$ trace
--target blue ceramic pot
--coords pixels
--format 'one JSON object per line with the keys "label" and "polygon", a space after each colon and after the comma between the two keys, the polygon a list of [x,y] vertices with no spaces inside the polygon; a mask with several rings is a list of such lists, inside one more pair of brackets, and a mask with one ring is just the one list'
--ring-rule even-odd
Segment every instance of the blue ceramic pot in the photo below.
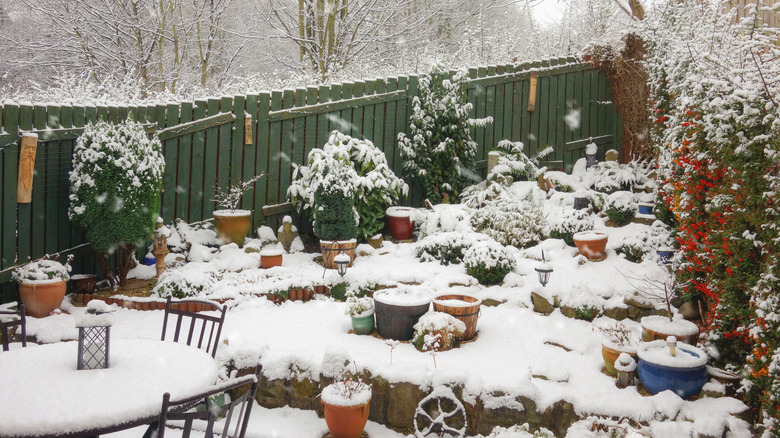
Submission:
{"label": "blue ceramic pot", "polygon": [[653,206],[653,204],[644,204],[642,203],[638,205],[639,214],[643,214],[647,215],[652,214]]}
{"label": "blue ceramic pot", "polygon": [[658,252],[659,258],[659,262],[664,265],[672,263],[672,259],[675,252],[673,249],[660,249],[656,252]]}
{"label": "blue ceramic pot", "polygon": [[662,364],[656,363],[655,354],[648,354],[648,350],[659,349],[663,350],[669,355],[666,341],[654,341],[641,345],[638,351],[639,361],[637,370],[639,378],[649,393],[653,395],[666,390],[671,390],[682,398],[687,399],[699,393],[708,379],[706,368],[706,356],[702,350],[683,343],[677,343],[677,355],[683,364],[679,366],[666,363]]}
{"label": "blue ceramic pot", "polygon": [[146,256],[143,261],[143,264],[147,266],[154,266],[156,263],[156,258],[152,256]]}

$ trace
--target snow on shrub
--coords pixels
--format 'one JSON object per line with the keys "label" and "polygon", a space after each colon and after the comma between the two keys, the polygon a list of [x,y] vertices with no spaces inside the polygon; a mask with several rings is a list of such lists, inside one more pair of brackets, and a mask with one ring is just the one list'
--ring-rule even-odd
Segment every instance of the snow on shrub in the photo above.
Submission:
{"label": "snow on shrub", "polygon": [[204,297],[209,295],[213,291],[218,279],[218,274],[212,266],[212,264],[192,262],[180,268],[165,270],[160,276],[152,292],[163,299],[169,296],[180,299],[190,297]]}
{"label": "snow on shrub", "polygon": [[413,98],[409,134],[398,133],[398,145],[403,162],[404,171],[422,186],[426,197],[436,204],[449,196],[457,197],[461,189],[479,178],[474,172],[477,144],[470,136],[470,129],[477,126],[484,126],[492,121],[492,117],[481,119],[473,119],[468,116],[474,106],[467,101],[466,88],[467,71],[461,69],[452,76],[442,66],[435,66],[429,74],[419,78],[419,95]]}
{"label": "snow on shrub", "polygon": [[466,329],[465,323],[451,315],[443,312],[429,311],[421,317],[414,326],[414,333],[412,342],[419,351],[445,351],[451,349],[455,343],[455,337],[462,336]]}
{"label": "snow on shrub", "polygon": [[539,167],[539,160],[553,152],[554,150],[551,146],[537,152],[534,156],[529,158],[523,151],[524,146],[522,142],[512,142],[506,139],[499,141],[494,150],[499,154],[498,162],[486,179],[491,180],[496,175],[503,175],[510,176],[516,181],[535,181],[538,176],[546,171],[546,167]]}
{"label": "snow on shrub", "polygon": [[573,235],[578,232],[593,230],[594,222],[590,214],[585,210],[575,210],[569,207],[565,207],[557,212],[552,214],[547,217],[548,228],[550,237],[564,240],[568,246],[574,246]]}
{"label": "snow on shrub", "polygon": [[428,212],[422,220],[419,229],[419,236],[423,237],[436,234],[455,231],[468,233],[473,231],[470,222],[472,212],[470,208],[463,204],[439,204],[434,206],[434,210]]}
{"label": "snow on shrub", "polygon": [[152,237],[160,206],[160,191],[165,163],[160,142],[156,136],[149,138],[142,124],[129,119],[125,123],[113,124],[102,121],[86,126],[82,135],[78,139],[73,153],[72,170],[69,175],[70,185],[70,202],[68,214],[71,221],[85,229],[87,239],[99,253],[99,263],[113,286],[114,275],[109,266],[107,255],[119,250],[117,268],[120,286],[125,286],[127,273],[133,266],[132,257],[136,248]]}
{"label": "snow on shrub", "polygon": [[603,209],[609,218],[611,220],[620,226],[628,224],[634,217],[638,208],[637,204],[634,200],[633,193],[626,191],[618,191],[609,195]]}
{"label": "snow on shrub", "polygon": [[654,261],[658,259],[658,250],[661,248],[670,248],[674,246],[675,241],[666,225],[659,221],[655,221],[649,230],[643,229],[638,232],[627,235],[616,249],[617,254],[625,254],[627,260],[636,263],[646,260]]}
{"label": "snow on shrub", "polygon": [[445,232],[427,236],[417,242],[416,256],[423,262],[428,262],[439,261],[442,265],[457,264],[463,263],[463,253],[477,242],[490,239],[483,234],[477,233]]}
{"label": "snow on shrub", "polygon": [[463,253],[463,262],[466,268],[466,272],[478,280],[480,284],[487,285],[497,284],[503,281],[504,277],[516,266],[516,261],[513,255],[509,252],[505,246],[493,240],[483,240],[475,243]]}
{"label": "snow on shrub", "polygon": [[404,181],[396,176],[388,166],[385,154],[369,140],[360,140],[333,130],[325,146],[320,149],[314,149],[309,153],[306,166],[295,166],[292,182],[288,190],[288,196],[300,212],[307,212],[316,222],[317,208],[314,197],[318,188],[325,183],[324,178],[325,169],[329,167],[344,168],[335,175],[342,179],[344,195],[353,197],[359,220],[357,231],[359,237],[366,238],[373,236],[384,226],[385,209],[389,206],[397,203],[408,193],[408,187]]}
{"label": "snow on shrub", "polygon": [[531,192],[525,198],[519,198],[507,190],[505,195],[490,201],[480,208],[476,209],[471,219],[474,230],[483,233],[504,245],[525,248],[534,245],[540,241],[542,237],[545,220],[540,203]]}

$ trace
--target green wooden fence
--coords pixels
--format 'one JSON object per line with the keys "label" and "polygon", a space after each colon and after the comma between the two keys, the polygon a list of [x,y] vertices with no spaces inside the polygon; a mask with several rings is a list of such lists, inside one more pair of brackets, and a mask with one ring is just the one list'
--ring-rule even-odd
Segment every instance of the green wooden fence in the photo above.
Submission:
{"label": "green wooden fence", "polygon": [[[106,106],[5,104],[0,106],[0,183],[0,282],[3,302],[15,299],[15,285],[10,283],[10,268],[21,262],[57,252],[73,252],[76,256],[74,272],[93,272],[97,269],[82,231],[71,225],[67,217],[69,174],[74,144],[86,124],[102,118],[116,123],[130,116],[147,124],[149,132],[157,132],[162,142],[166,163],[163,186],[161,215],[167,224],[179,217],[190,223],[210,218],[215,206],[212,200],[216,185],[223,186],[263,171],[268,173],[242,201],[241,208],[253,210],[253,227],[266,223],[276,230],[281,214],[291,211],[285,195],[292,176],[292,163],[304,164],[309,151],[324,144],[332,129],[370,140],[385,153],[392,169],[401,176],[402,162],[396,142],[398,132],[408,132],[411,101],[418,91],[418,76],[402,76],[390,78],[204,99],[188,102],[129,107]],[[591,140],[602,146],[599,151],[620,147],[621,125],[619,113],[612,103],[606,75],[571,57],[545,61],[474,68],[469,69],[468,100],[473,104],[475,117],[493,116],[494,123],[471,131],[479,146],[477,158],[483,160],[500,139],[524,142],[526,153],[532,154],[550,145],[556,150],[547,165],[569,171],[576,160],[584,155],[584,146]],[[16,197],[20,137],[25,131],[39,134],[31,204],[18,204]],[[413,186],[407,204],[420,205],[422,201],[420,189]],[[245,143],[245,120],[250,117],[251,143]],[[529,106],[530,87],[535,82],[535,101]]]}

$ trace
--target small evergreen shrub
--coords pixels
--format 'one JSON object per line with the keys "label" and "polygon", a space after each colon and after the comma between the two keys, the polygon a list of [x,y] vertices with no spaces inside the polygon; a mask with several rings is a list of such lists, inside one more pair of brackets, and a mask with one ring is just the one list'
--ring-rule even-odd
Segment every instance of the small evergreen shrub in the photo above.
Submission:
{"label": "small evergreen shrub", "polygon": [[435,235],[442,233],[457,231],[467,233],[473,231],[470,224],[470,220],[472,212],[470,208],[463,204],[440,204],[435,206],[434,211],[428,211],[421,223],[419,227],[419,236],[423,237]]}
{"label": "small evergreen shrub", "polygon": [[578,232],[592,230],[594,225],[593,220],[590,215],[586,210],[575,210],[571,208],[564,208],[558,216],[548,220],[549,224],[549,237],[564,240],[567,245],[574,246],[573,235]]}
{"label": "small evergreen shrub", "polygon": [[316,218],[314,225],[314,233],[322,240],[330,240],[330,241],[355,239],[357,233],[356,224],[356,220],[354,212],[354,199],[350,196],[345,196],[344,192],[340,190],[329,190],[324,187],[320,187],[315,194],[315,203],[318,207]]}
{"label": "small evergreen shrub", "polygon": [[588,305],[584,305],[574,309],[575,313],[575,319],[585,320],[587,321],[591,321],[595,318],[600,315],[601,311],[598,307]]}
{"label": "small evergreen shrub", "polygon": [[150,138],[140,123],[129,119],[124,123],[112,124],[102,121],[86,126],[82,135],[78,139],[73,153],[72,170],[69,175],[70,185],[70,202],[68,213],[70,220],[86,230],[86,238],[99,253],[99,263],[110,282],[114,285],[114,275],[106,257],[118,249],[118,262],[116,266],[120,286],[125,286],[127,273],[134,265],[132,259],[136,247],[152,237],[160,206],[160,191],[165,163],[160,142],[156,136]]}
{"label": "small evergreen shrub", "polygon": [[477,233],[473,233],[465,234],[457,232],[447,232],[428,236],[418,242],[416,251],[416,255],[422,262],[430,262],[437,261],[444,265],[455,264],[459,264],[463,262],[464,252],[472,246],[475,242],[487,240],[489,238],[483,234]]}
{"label": "small evergreen shrub", "polygon": [[534,245],[541,241],[545,220],[541,206],[532,196],[521,199],[513,197],[502,197],[488,203],[483,207],[475,210],[471,220],[472,225],[476,231],[485,234],[503,245],[521,248],[526,248]]}
{"label": "small evergreen shrub", "polygon": [[218,274],[212,271],[207,268],[208,264],[198,263],[191,263],[180,269],[167,269],[160,276],[152,292],[161,298],[166,298],[169,296],[180,299],[190,297],[204,297],[209,295],[213,290],[218,280]]}
{"label": "small evergreen shrub", "polygon": [[464,322],[447,313],[431,311],[423,315],[414,326],[414,333],[412,341],[413,345],[420,351],[445,351],[451,349],[456,345],[455,338],[464,334],[466,330],[466,326]]}
{"label": "small evergreen shrub", "polygon": [[477,279],[480,284],[487,285],[492,285],[501,283],[506,275],[516,267],[516,261],[510,252],[508,252],[504,245],[492,240],[478,241],[464,252],[463,261],[467,273]]}
{"label": "small evergreen shrub", "polygon": [[492,179],[493,175],[505,175],[512,176],[515,181],[535,181],[537,177],[545,172],[545,167],[539,167],[539,160],[548,155],[554,151],[553,147],[548,147],[538,152],[534,156],[529,158],[523,151],[524,146],[522,142],[513,142],[505,139],[500,141],[496,146],[495,151],[499,153],[498,164],[492,169],[490,174],[487,179]]}
{"label": "small evergreen shrub", "polygon": [[627,260],[635,263],[639,263],[644,260],[650,260],[654,261],[658,259],[658,255],[657,250],[662,247],[674,247],[675,243],[675,239],[671,236],[670,230],[660,222],[655,222],[649,230],[643,230],[636,234],[629,235],[624,238],[622,244],[615,249],[618,254],[625,254]]}
{"label": "small evergreen shrub", "polygon": [[632,193],[623,190],[610,194],[604,206],[604,211],[610,219],[618,225],[621,226],[628,224],[634,217],[638,208],[636,202],[634,202]]}
{"label": "small evergreen shrub", "polygon": [[331,287],[330,292],[330,296],[337,301],[341,302],[346,301],[348,293],[348,282],[341,282]]}

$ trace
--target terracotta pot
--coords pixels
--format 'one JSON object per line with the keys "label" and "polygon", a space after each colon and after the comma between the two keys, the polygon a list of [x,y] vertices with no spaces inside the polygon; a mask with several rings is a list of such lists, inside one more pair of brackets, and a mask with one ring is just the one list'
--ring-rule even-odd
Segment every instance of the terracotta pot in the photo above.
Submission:
{"label": "terracotta pot", "polygon": [[52,311],[59,308],[62,303],[67,287],[67,281],[55,281],[57,282],[39,283],[19,283],[19,290],[20,297],[25,307],[26,314],[33,317],[42,318],[50,315]]}
{"label": "terracotta pot", "polygon": [[77,274],[70,277],[70,283],[75,294],[91,294],[95,291],[96,287],[96,275],[92,274]]}
{"label": "terracotta pot", "polygon": [[229,210],[218,210],[213,213],[215,230],[222,244],[235,243],[240,247],[244,245],[244,240],[250,228],[250,224],[251,212],[247,210],[236,210],[233,213]]}
{"label": "terracotta pot", "polygon": [[323,409],[326,422],[332,438],[360,438],[368,419],[369,411],[369,403],[352,406],[346,406],[332,405],[321,400],[321,404]]}
{"label": "terracotta pot", "polygon": [[631,348],[617,349],[613,348],[614,346],[609,346],[602,344],[602,355],[605,365],[607,371],[611,376],[616,377],[617,373],[614,365],[616,360],[622,353],[626,353],[630,355],[636,362],[638,362],[638,358],[635,347]]}
{"label": "terracotta pot", "polygon": [[282,250],[274,249],[268,249],[260,252],[260,267],[266,269],[282,265],[283,257]]}
{"label": "terracotta pot", "polygon": [[649,342],[655,340],[665,340],[670,336],[675,336],[677,341],[692,345],[696,345],[699,335],[699,329],[697,325],[690,321],[682,319],[675,319],[670,323],[668,318],[664,316],[655,315],[651,316],[643,317],[640,322],[642,329],[642,342]]}
{"label": "terracotta pot", "polygon": [[477,321],[479,316],[481,300],[469,295],[457,294],[449,294],[435,297],[433,301],[433,307],[434,311],[447,313],[462,321],[466,326],[466,331],[460,336],[454,338],[458,340],[471,340],[476,334]]}
{"label": "terracotta pot", "polygon": [[608,235],[606,233],[597,231],[584,231],[573,234],[573,238],[574,242],[581,254],[588,258],[588,260],[595,261],[600,259],[603,257],[608,239]]}
{"label": "terracotta pot", "polygon": [[347,266],[351,267],[354,261],[355,255],[355,250],[357,246],[357,241],[354,239],[346,241],[333,241],[321,240],[320,244],[324,267],[327,269],[335,269],[337,268],[334,262],[334,258],[342,251],[350,257],[350,262]]}
{"label": "terracotta pot", "polygon": [[295,301],[301,301],[306,302],[310,300],[314,292],[312,289],[302,287],[300,288],[291,288],[288,295],[288,300]]}
{"label": "terracotta pot", "polygon": [[414,211],[414,209],[410,207],[389,207],[386,212],[391,233],[396,240],[406,240],[411,239],[414,228],[414,222],[410,218]]}

